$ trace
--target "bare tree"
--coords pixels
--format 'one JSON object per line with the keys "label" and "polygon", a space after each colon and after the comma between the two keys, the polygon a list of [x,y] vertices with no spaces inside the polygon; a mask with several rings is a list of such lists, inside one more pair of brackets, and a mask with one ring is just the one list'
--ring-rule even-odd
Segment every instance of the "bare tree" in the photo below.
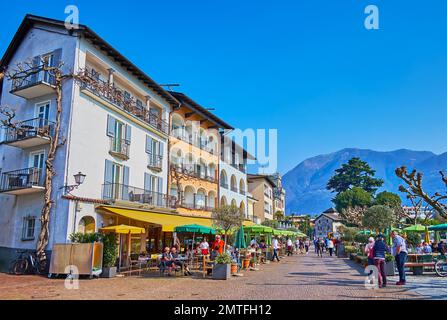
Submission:
{"label": "bare tree", "polygon": [[359,227],[363,227],[363,219],[364,215],[368,208],[366,207],[356,206],[354,207],[350,207],[343,209],[340,213],[341,218],[346,222],[355,225]]}
{"label": "bare tree", "polygon": [[[42,267],[46,266],[47,259],[45,251],[49,241],[49,232],[50,214],[51,208],[54,202],[52,198],[53,184],[53,179],[56,174],[54,165],[57,149],[63,144],[60,131],[61,126],[62,104],[62,89],[63,81],[73,75],[64,75],[61,69],[64,64],[61,62],[54,66],[48,64],[48,62],[42,59],[38,65],[34,65],[33,62],[27,61],[17,64],[15,68],[11,70],[6,70],[4,76],[18,86],[25,83],[32,77],[40,73],[45,73],[51,78],[56,92],[56,114],[55,125],[53,135],[48,134],[50,144],[47,158],[45,164],[45,180],[44,185],[45,189],[44,196],[44,202],[40,218],[41,227],[37,245],[36,252]],[[10,108],[2,107],[2,114],[6,116],[6,123],[14,126],[12,120],[15,116],[15,112],[12,112]]]}
{"label": "bare tree", "polygon": [[[438,192],[431,196],[424,191],[422,184],[423,178],[423,174],[414,170],[410,173],[407,172],[407,168],[403,166],[395,170],[396,175],[401,179],[402,179],[407,186],[406,187],[402,185],[399,187],[399,191],[405,193],[412,198],[416,199],[417,198],[421,199],[434,209],[442,218],[447,218],[447,204],[443,202],[447,199],[447,193],[444,195]],[[440,172],[441,178],[447,188],[447,179],[446,175],[442,172]]]}
{"label": "bare tree", "polygon": [[183,188],[183,182],[194,181],[200,180],[199,178],[190,173],[184,168],[180,166],[174,164],[170,164],[169,168],[170,174],[171,183],[175,185],[176,186],[178,195],[175,203],[176,207],[180,206],[182,202],[182,196],[181,191]]}
{"label": "bare tree", "polygon": [[241,213],[239,208],[233,205],[231,206],[226,205],[214,209],[212,213],[212,218],[214,226],[223,230],[224,232],[224,239],[225,247],[227,242],[227,235],[232,228],[241,226],[244,220],[244,215]]}

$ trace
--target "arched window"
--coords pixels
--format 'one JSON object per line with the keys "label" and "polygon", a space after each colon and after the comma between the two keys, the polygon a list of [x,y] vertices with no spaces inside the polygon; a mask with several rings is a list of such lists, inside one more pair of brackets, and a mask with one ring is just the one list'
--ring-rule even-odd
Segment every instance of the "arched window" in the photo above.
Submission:
{"label": "arched window", "polygon": [[192,209],[194,206],[194,199],[195,189],[191,186],[186,186],[184,190],[183,197],[183,205],[189,208],[191,207]]}
{"label": "arched window", "polygon": [[227,200],[225,196],[223,196],[222,195],[221,200],[220,202],[221,206],[226,206],[228,204]]}
{"label": "arched window", "polygon": [[96,232],[96,227],[95,220],[93,217],[89,216],[85,216],[79,220],[78,231],[80,233],[87,234]]}
{"label": "arched window", "polygon": [[210,191],[208,194],[208,201],[207,206],[210,208],[215,208],[217,204],[216,203],[216,193],[214,191]]}
{"label": "arched window", "polygon": [[238,192],[237,181],[236,177],[237,176],[233,175],[231,177],[231,190],[235,192]]}
{"label": "arched window", "polygon": [[228,187],[228,180],[227,175],[225,171],[226,170],[222,170],[221,172],[220,179],[220,186],[227,189]]}
{"label": "arched window", "polygon": [[240,179],[239,186],[239,192],[244,195],[245,195],[246,192],[245,183],[244,179]]}

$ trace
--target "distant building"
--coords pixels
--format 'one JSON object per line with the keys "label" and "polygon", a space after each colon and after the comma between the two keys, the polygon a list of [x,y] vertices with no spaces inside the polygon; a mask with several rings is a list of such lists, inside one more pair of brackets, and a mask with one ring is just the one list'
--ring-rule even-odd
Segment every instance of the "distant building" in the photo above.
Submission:
{"label": "distant building", "polygon": [[315,235],[317,238],[322,237],[327,237],[329,233],[335,233],[339,227],[343,225],[342,220],[338,212],[334,208],[330,208],[324,212],[315,219]]}

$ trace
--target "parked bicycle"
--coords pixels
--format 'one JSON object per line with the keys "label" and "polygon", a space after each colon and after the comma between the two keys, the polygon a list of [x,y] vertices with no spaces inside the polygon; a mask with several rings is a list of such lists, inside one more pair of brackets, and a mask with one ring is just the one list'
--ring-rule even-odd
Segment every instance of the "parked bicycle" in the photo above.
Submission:
{"label": "parked bicycle", "polygon": [[41,265],[37,257],[36,253],[31,251],[25,250],[20,250],[16,252],[20,255],[17,259],[12,262],[11,270],[10,272],[15,275],[35,274],[39,275],[44,272],[45,266]]}
{"label": "parked bicycle", "polygon": [[435,271],[438,276],[443,277],[447,277],[447,262],[446,257],[445,255],[441,255],[440,258],[437,259],[435,265]]}

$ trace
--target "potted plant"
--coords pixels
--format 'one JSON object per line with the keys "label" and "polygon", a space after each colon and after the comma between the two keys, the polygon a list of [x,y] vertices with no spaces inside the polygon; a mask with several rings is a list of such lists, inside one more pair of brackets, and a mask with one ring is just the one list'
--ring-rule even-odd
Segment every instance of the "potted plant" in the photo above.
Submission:
{"label": "potted plant", "polygon": [[232,263],[231,266],[231,274],[237,274],[238,272],[238,264],[236,263]]}
{"label": "potted plant", "polygon": [[232,260],[230,255],[226,253],[224,253],[216,257],[212,275],[213,275],[213,279],[218,280],[226,280],[230,278],[231,272],[231,266]]}
{"label": "potted plant", "polygon": [[116,235],[114,234],[109,234],[104,236],[102,240],[103,244],[103,265],[101,277],[107,278],[111,278],[115,277],[117,272],[116,261],[118,254],[118,249]]}
{"label": "potted plant", "polygon": [[394,256],[390,254],[386,254],[385,259],[385,272],[387,276],[394,276],[395,274],[395,260]]}

